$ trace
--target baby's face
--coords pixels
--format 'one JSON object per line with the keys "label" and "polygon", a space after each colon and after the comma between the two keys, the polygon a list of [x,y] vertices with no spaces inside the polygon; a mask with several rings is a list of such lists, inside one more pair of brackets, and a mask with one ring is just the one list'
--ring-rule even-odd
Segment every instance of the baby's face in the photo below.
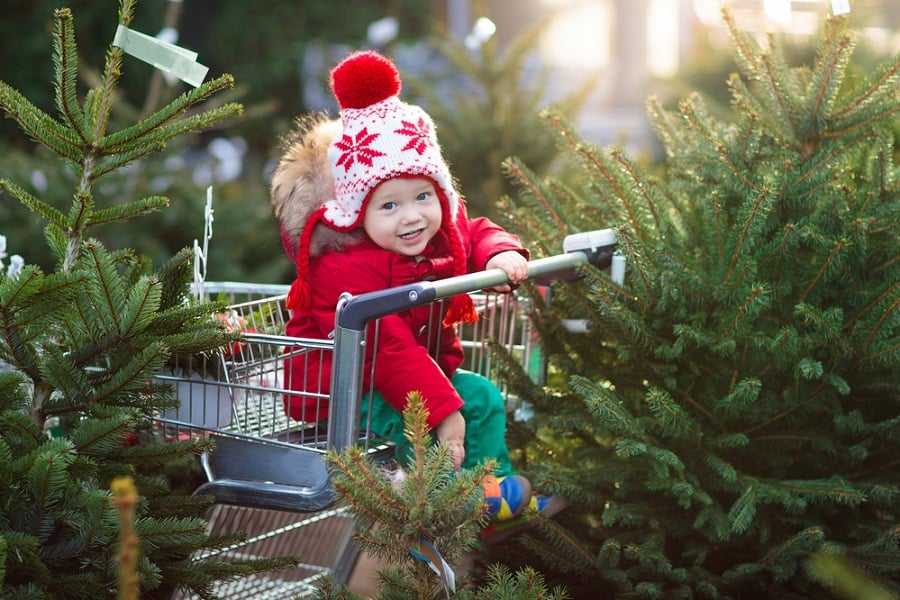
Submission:
{"label": "baby's face", "polygon": [[379,247],[406,256],[417,256],[423,253],[427,244],[440,229],[442,222],[442,212],[439,198],[432,182],[425,178],[398,178],[385,181],[377,187],[368,201],[363,221],[363,228],[368,235]]}

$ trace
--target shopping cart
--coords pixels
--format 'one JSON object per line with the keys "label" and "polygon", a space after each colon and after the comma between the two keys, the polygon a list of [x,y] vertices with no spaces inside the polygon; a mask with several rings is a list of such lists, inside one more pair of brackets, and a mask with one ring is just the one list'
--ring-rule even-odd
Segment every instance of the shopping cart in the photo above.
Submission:
{"label": "shopping cart", "polygon": [[[459,327],[466,358],[463,367],[496,380],[496,365],[482,343],[489,338],[501,345],[539,382],[544,367],[536,337],[528,320],[528,300],[515,294],[495,294],[482,291],[508,282],[504,271],[497,269],[431,282],[422,282],[353,297],[345,293],[338,304],[333,338],[325,340],[288,337],[283,334],[289,315],[284,304],[288,286],[204,282],[204,296],[228,301],[228,311],[216,317],[242,332],[242,337],[214,358],[173,365],[157,377],[174,387],[180,406],[159,416],[157,429],[166,437],[205,436],[215,440],[215,450],[202,455],[202,464],[207,480],[195,493],[214,496],[216,503],[209,516],[210,533],[245,531],[247,541],[216,553],[218,560],[291,555],[304,560],[293,569],[250,578],[216,591],[224,598],[285,598],[313,592],[316,581],[327,574],[342,582],[348,579],[358,553],[352,540],[353,524],[346,507],[337,506],[325,459],[326,450],[359,445],[377,461],[393,458],[393,446],[371,434],[360,420],[362,403],[372,400],[363,388],[363,372],[369,324],[384,316],[421,306],[432,306],[434,323],[440,323],[439,300],[463,293],[471,293],[480,317],[476,324]],[[529,262],[529,278],[542,284],[559,277],[575,278],[578,267],[589,262],[602,268],[619,264],[613,231],[605,230],[567,237],[563,254]],[[311,407],[329,405],[327,422],[291,420],[285,413],[285,401],[293,399]],[[331,377],[304,367],[302,392],[287,388],[290,365],[321,365],[326,354],[332,354]]]}

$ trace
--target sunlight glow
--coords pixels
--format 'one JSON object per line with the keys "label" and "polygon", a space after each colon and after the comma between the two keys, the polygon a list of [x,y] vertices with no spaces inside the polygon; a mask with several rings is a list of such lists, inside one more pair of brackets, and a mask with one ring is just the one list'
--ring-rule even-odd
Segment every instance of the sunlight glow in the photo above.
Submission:
{"label": "sunlight glow", "polygon": [[648,30],[647,51],[648,68],[650,73],[655,76],[666,77],[674,75],[679,67],[679,28],[680,18],[679,3],[671,0],[651,0],[649,7],[647,23]]}
{"label": "sunlight glow", "polygon": [[[565,68],[594,70],[608,68],[615,58],[611,55],[612,33],[615,22],[615,9],[612,2],[595,0],[541,0],[550,21],[542,46],[544,55],[553,64]],[[650,0],[647,15],[647,69],[654,75],[664,76],[673,74],[678,69],[679,17],[679,2],[671,0]]]}
{"label": "sunlight glow", "polygon": [[792,4],[791,0],[763,0],[763,9],[766,16],[769,20],[781,28],[787,27],[791,24],[792,10]]}
{"label": "sunlight glow", "polygon": [[612,16],[608,3],[602,2],[586,2],[579,0],[542,0],[551,20],[542,43],[542,52],[550,63],[566,68],[581,69],[595,69],[608,67],[610,60],[610,32]]}

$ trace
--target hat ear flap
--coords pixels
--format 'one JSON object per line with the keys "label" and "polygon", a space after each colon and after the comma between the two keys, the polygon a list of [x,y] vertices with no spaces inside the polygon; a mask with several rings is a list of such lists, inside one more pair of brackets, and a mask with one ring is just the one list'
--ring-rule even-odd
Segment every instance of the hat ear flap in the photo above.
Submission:
{"label": "hat ear flap", "polygon": [[296,254],[294,258],[297,276],[290,288],[285,301],[285,306],[290,310],[307,310],[311,303],[311,295],[307,279],[310,260],[310,247],[312,234],[316,226],[321,221],[325,211],[324,205],[311,215],[301,233]]}

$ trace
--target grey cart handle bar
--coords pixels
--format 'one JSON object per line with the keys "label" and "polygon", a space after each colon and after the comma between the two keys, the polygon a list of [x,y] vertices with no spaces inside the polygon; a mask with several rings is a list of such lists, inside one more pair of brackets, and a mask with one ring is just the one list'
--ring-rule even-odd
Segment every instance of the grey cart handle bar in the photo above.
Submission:
{"label": "grey cart handle bar", "polygon": [[[491,288],[510,283],[506,273],[500,268],[429,282],[420,282],[356,296],[343,295],[336,314],[334,337],[334,358],[331,386],[332,394],[328,437],[334,448],[341,449],[358,442],[358,438],[364,362],[366,328],[369,322],[384,316],[457,295]],[[617,280],[617,268],[622,267],[621,257],[616,254],[616,236],[612,229],[571,234],[563,242],[565,253],[528,262],[528,278],[541,283],[555,279],[573,279],[577,277],[577,268],[590,263],[601,269],[611,267],[612,274]]]}

